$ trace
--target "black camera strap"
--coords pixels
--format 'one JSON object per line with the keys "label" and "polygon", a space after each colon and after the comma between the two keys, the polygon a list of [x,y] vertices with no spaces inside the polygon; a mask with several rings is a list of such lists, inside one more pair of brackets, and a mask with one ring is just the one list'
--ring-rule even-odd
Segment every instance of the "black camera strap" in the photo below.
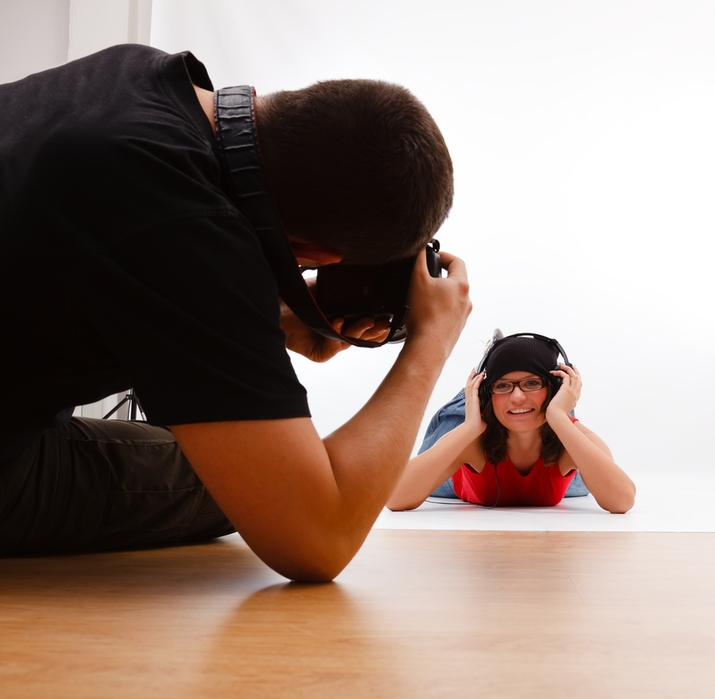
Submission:
{"label": "black camera strap", "polygon": [[336,332],[318,306],[303,277],[283,226],[280,215],[270,193],[263,169],[255,125],[254,90],[251,86],[235,86],[218,90],[215,95],[215,116],[217,135],[221,151],[233,185],[234,203],[253,227],[276,280],[281,298],[301,320],[313,330],[326,337],[362,347],[377,347],[390,341],[399,325],[394,322],[388,338],[379,343],[348,337]]}

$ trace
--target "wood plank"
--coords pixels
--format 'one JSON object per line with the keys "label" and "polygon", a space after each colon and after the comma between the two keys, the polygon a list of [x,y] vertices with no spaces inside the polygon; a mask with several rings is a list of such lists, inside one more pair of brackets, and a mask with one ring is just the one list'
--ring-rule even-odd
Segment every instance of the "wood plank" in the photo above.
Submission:
{"label": "wood plank", "polygon": [[715,678],[715,534],[430,531],[374,530],[353,563],[330,585],[291,584],[265,567],[237,536],[204,545],[157,550],[56,557],[0,560],[0,697],[5,698],[164,697],[450,697],[455,696],[619,698],[712,697]]}

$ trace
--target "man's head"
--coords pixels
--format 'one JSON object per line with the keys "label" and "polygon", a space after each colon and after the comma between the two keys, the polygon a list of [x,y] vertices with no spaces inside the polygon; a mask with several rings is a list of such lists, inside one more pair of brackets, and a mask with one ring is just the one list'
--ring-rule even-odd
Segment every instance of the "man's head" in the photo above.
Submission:
{"label": "man's head", "polygon": [[384,82],[369,80],[337,80],[322,82],[301,90],[280,92],[258,98],[256,102],[256,120],[260,148],[268,181],[288,234],[293,239],[324,246],[341,256],[344,262],[354,264],[378,263],[415,254],[433,237],[451,209],[453,193],[453,174],[451,158],[439,129],[423,105],[403,87]]}

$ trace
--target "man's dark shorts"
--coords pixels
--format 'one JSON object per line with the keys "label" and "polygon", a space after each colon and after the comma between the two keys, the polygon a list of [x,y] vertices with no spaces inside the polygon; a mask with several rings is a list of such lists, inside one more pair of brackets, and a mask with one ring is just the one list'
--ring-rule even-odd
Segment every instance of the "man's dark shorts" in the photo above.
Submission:
{"label": "man's dark shorts", "polygon": [[159,546],[199,541],[226,535],[235,531],[194,472],[168,429],[141,422],[72,418],[68,423],[47,432],[15,460],[0,464],[0,555],[13,555]]}

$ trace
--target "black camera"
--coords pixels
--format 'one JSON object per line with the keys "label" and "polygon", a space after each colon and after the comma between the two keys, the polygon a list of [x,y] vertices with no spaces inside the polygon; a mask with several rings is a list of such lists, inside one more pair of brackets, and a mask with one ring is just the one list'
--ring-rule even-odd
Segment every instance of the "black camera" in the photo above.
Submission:
{"label": "black camera", "polygon": [[[345,326],[366,317],[390,321],[392,326],[388,342],[399,342],[405,339],[404,321],[408,308],[406,304],[411,277],[417,257],[413,256],[373,266],[353,265],[329,265],[318,268],[315,289],[316,304],[329,321],[339,317],[345,319]],[[439,254],[439,242],[435,239],[426,246],[426,259],[429,272],[432,277],[441,277],[442,266]]]}

